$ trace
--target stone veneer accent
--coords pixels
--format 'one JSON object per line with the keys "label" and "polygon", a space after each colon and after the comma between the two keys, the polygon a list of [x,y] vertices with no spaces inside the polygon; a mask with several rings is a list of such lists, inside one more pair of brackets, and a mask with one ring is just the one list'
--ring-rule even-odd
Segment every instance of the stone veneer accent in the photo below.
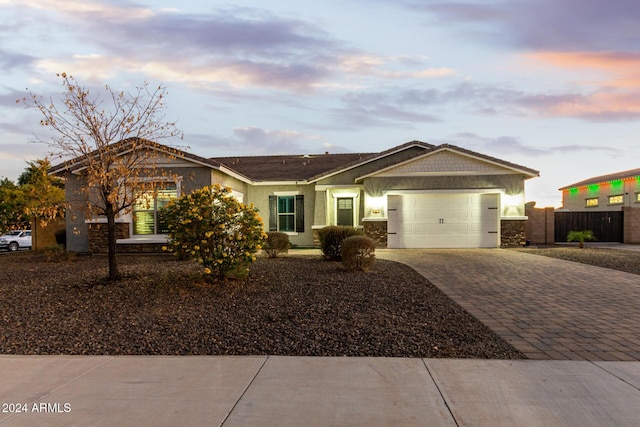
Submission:
{"label": "stone veneer accent", "polygon": [[525,220],[501,220],[501,241],[500,243],[501,247],[521,247],[526,244],[525,227]]}
{"label": "stone veneer accent", "polygon": [[385,220],[383,221],[363,221],[364,227],[364,232],[366,236],[374,240],[378,248],[387,248],[387,231],[388,233],[387,225],[387,221]]}
{"label": "stone veneer accent", "polygon": [[[106,223],[88,223],[89,243],[89,248],[92,253],[106,253],[108,250],[108,232]],[[129,223],[116,223],[116,239],[125,239],[130,237],[129,230],[130,230]]]}

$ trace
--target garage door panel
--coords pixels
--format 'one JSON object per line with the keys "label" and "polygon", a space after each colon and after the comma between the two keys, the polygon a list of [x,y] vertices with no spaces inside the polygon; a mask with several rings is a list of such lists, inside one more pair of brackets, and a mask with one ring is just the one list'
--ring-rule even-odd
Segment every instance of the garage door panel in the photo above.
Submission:
{"label": "garage door panel", "polygon": [[389,247],[405,248],[445,248],[468,247],[498,247],[498,236],[497,231],[498,225],[497,194],[412,194],[410,195],[394,195],[388,197],[389,217],[389,235],[388,243]]}

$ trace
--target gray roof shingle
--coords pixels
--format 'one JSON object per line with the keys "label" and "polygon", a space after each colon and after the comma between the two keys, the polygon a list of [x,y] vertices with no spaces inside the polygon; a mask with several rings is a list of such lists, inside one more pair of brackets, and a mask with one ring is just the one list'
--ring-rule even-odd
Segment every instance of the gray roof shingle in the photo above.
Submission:
{"label": "gray roof shingle", "polygon": [[347,167],[353,163],[367,160],[376,156],[378,153],[342,153],[336,154],[291,155],[228,157],[211,158],[210,160],[221,164],[255,181],[305,181],[333,170],[337,170]]}

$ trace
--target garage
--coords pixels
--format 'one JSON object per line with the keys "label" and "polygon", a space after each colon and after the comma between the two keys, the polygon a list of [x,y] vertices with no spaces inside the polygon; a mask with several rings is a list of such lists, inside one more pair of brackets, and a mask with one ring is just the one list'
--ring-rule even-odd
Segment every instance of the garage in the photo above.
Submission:
{"label": "garage", "polygon": [[464,248],[495,247],[499,246],[499,194],[463,193],[431,193],[427,194],[413,194],[389,195],[387,199],[388,205],[388,248]]}

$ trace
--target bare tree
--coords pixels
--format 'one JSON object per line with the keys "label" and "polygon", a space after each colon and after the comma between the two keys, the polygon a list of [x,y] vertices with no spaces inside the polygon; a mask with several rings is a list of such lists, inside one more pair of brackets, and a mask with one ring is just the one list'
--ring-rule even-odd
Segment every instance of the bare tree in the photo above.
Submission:
{"label": "bare tree", "polygon": [[104,90],[93,94],[71,75],[63,73],[56,75],[63,80],[64,92],[58,103],[51,98],[46,100],[27,89],[30,95],[22,100],[26,107],[39,110],[43,116],[41,125],[55,131],[50,139],[37,141],[47,143],[52,149],[52,154],[69,160],[63,165],[66,171],[81,175],[86,183],[82,190],[86,203],[86,215],[89,219],[103,216],[107,219],[108,240],[109,280],[119,279],[116,252],[116,227],[115,222],[117,215],[129,212],[136,201],[146,192],[155,190],[158,184],[150,178],[165,174],[158,166],[158,161],[167,155],[167,147],[155,142],[172,137],[183,137],[173,122],[167,122],[165,118],[165,97],[167,93],[165,86],[150,87],[146,81],[132,93],[114,90],[111,86],[105,85]]}

